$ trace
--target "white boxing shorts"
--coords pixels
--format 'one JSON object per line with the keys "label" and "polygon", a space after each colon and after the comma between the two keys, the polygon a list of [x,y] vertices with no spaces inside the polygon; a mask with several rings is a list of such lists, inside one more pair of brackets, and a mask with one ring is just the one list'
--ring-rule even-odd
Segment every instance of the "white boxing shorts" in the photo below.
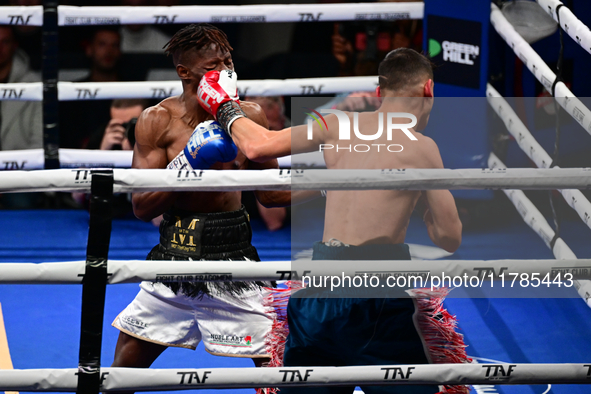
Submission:
{"label": "white boxing shorts", "polygon": [[202,340],[207,352],[216,355],[256,358],[269,357],[265,349],[265,340],[272,328],[273,322],[276,317],[273,307],[264,306],[265,297],[269,296],[271,290],[265,289],[243,291],[240,295],[234,296],[216,294],[193,298],[180,293],[176,294],[169,288],[161,283],[143,282],[139,285],[141,289],[133,301],[117,316],[112,325],[121,331],[136,338],[161,345],[194,349]]}

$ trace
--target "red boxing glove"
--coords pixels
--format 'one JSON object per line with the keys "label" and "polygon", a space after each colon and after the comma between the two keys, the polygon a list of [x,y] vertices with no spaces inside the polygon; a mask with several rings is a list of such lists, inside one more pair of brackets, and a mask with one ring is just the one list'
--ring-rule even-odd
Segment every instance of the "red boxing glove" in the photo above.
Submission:
{"label": "red boxing glove", "polygon": [[224,70],[222,71],[209,71],[204,75],[199,84],[197,95],[198,101],[204,109],[214,116],[224,130],[231,134],[230,127],[235,120],[246,116],[239,104],[239,98],[237,92],[237,77],[236,73],[230,70]]}

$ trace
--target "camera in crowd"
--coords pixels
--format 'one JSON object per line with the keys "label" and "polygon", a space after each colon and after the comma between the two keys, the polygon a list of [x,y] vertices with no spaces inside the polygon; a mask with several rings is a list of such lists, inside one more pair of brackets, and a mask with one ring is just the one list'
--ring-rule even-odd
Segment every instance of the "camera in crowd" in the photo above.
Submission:
{"label": "camera in crowd", "polygon": [[[121,124],[121,125],[125,130],[124,136],[129,142],[132,148],[135,144],[135,127],[138,119],[139,118],[135,117],[126,122]],[[113,145],[112,150],[121,150],[122,146],[119,144],[115,145]]]}

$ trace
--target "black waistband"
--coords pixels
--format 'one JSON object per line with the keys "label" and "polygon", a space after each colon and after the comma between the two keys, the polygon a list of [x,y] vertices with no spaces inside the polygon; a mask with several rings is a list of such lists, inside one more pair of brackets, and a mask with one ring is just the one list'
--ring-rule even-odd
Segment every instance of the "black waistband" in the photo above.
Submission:
{"label": "black waistband", "polygon": [[249,216],[243,206],[239,210],[226,212],[204,213],[197,213],[173,209],[164,214],[160,227],[160,247],[167,253],[199,259],[224,259],[220,254],[234,254],[251,247],[252,231],[249,220]]}

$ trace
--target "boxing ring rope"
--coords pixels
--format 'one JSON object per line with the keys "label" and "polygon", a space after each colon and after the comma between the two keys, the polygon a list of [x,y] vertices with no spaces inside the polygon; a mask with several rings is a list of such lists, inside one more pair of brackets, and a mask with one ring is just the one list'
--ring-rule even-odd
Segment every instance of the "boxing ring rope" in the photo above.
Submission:
{"label": "boxing ring rope", "polygon": [[536,0],[539,5],[553,18],[568,35],[584,49],[591,54],[591,32],[588,27],[577,18],[569,8],[564,5],[560,0]]}
{"label": "boxing ring rope", "polygon": [[533,49],[515,30],[513,26],[505,17],[496,5],[491,4],[491,24],[507,44],[512,48],[515,53],[544,87],[549,92],[554,96],[562,108],[568,113],[582,126],[584,130],[591,134],[591,112],[570,90],[563,82],[557,80],[556,75],[542,59]]}
{"label": "boxing ring rope", "polygon": [[[553,161],[549,155],[536,140],[510,105],[489,83],[487,89],[487,99],[490,105],[504,123],[508,132],[513,136],[524,153],[540,168],[548,168]],[[543,216],[529,200],[521,190],[503,190],[526,222],[544,241],[553,252],[557,259],[565,259],[577,258],[560,237],[555,239],[556,234],[548,224]],[[572,189],[558,189],[565,201],[572,207],[587,226],[591,227],[591,203],[580,190]],[[591,281],[585,280],[574,282],[579,294],[591,308]],[[507,168],[492,152],[489,158],[489,167],[493,168],[498,167]]]}
{"label": "boxing ring rope", "polygon": [[[377,76],[363,76],[359,77],[298,78],[287,79],[245,80],[238,81],[238,91],[241,96],[305,95],[311,89],[317,94],[331,94],[358,91],[373,91],[377,86]],[[130,82],[103,82],[99,83],[87,82],[62,82],[57,83],[59,101],[92,100],[100,100],[126,98],[162,99],[182,93],[182,86],[180,81],[152,81]],[[0,90],[0,98],[7,101],[43,101],[43,87],[41,81],[32,83],[17,83],[3,84]]]}
{"label": "boxing ring rope", "polygon": [[[183,261],[109,260],[107,264],[107,284],[138,283],[142,281],[165,282],[183,281],[188,282],[221,281],[277,281],[299,279],[304,275],[312,277],[319,277],[327,275],[343,275],[352,277],[367,272],[390,273],[394,276],[404,273],[414,273],[423,277],[464,276],[484,278],[486,282],[503,280],[495,273],[506,272],[546,275],[571,274],[573,279],[591,279],[591,259],[578,259],[562,241],[563,247],[556,248],[555,254],[559,260],[522,259],[502,260],[446,260],[378,261],[345,261],[336,265],[332,261],[315,260],[293,262],[289,261],[242,262],[224,261]],[[86,261],[69,261],[64,262],[30,263],[0,263],[0,284],[83,284]]]}
{"label": "boxing ring rope", "polygon": [[52,191],[71,192],[89,192],[92,180],[97,172],[113,171],[114,177],[113,192],[118,193],[153,191],[229,191],[252,190],[379,190],[490,189],[519,188],[523,190],[537,190],[570,188],[591,189],[591,168],[553,168],[549,169],[515,168],[513,169],[449,169],[329,170],[325,169],[289,170],[270,169],[266,170],[180,170],[158,169],[117,169],[111,170],[69,169],[34,171],[7,171],[0,173],[0,193]]}
{"label": "boxing ring rope", "polygon": [[[383,4],[377,3],[349,4],[283,4],[224,6],[163,6],[157,7],[135,6],[86,6],[82,7],[61,5],[57,7],[59,26],[133,24],[184,24],[202,22],[216,23],[233,22],[247,23],[252,22],[293,22],[326,21],[372,20],[423,19],[424,3],[408,2],[410,3]],[[43,6],[10,6],[0,8],[0,24],[26,24],[32,26],[43,26]]]}
{"label": "boxing ring rope", "polygon": [[[61,168],[130,168],[132,164],[133,151],[74,149],[59,148],[59,152]],[[17,150],[9,151],[0,151],[0,171],[7,170],[39,170],[44,169],[44,150],[40,148],[38,149]],[[279,167],[284,168],[291,168],[292,156],[277,158]],[[294,158],[300,157],[297,154]]]}
{"label": "boxing ring rope", "polygon": [[[307,387],[349,385],[386,385],[441,384],[445,383],[458,384],[528,384],[586,384],[591,370],[591,364],[451,364],[389,365],[346,367],[302,367],[256,368],[166,369],[107,368],[101,368],[101,391],[129,390],[138,391],[165,390],[250,388],[265,387]],[[76,390],[77,369],[32,369],[30,370],[0,370],[0,390],[12,390],[38,392],[55,391],[71,392]]]}
{"label": "boxing ring rope", "polygon": [[[0,390],[45,391],[85,391],[80,379],[90,376],[105,391],[127,389],[140,391],[172,389],[261,387],[265,386],[349,384],[515,384],[556,383],[589,383],[591,364],[523,364],[437,365],[316,368],[177,370],[145,370],[102,368],[81,358],[79,369],[50,370],[0,371]],[[357,178],[351,181],[350,172],[335,181],[335,174],[317,174],[312,170],[288,172],[275,171],[272,177],[246,177],[230,174],[222,181],[213,178],[215,171],[167,171],[138,173],[151,170],[114,170],[110,190],[96,193],[94,179],[100,173],[77,169],[44,171],[42,176],[16,170],[13,177],[0,177],[0,183],[10,192],[41,190],[93,191],[93,200],[98,194],[106,204],[109,193],[146,190],[226,190],[219,185],[231,183],[231,191],[243,187],[270,190],[300,189],[355,190],[358,182],[367,181],[371,188],[426,190],[430,189],[489,188],[558,189],[567,187],[590,188],[590,169],[566,169],[452,170],[432,170],[440,173],[388,170],[372,174],[354,174]],[[241,22],[318,21],[384,19],[418,19],[423,17],[423,3],[382,4],[389,8],[369,10],[366,4],[359,10],[338,4],[317,8],[313,5],[231,7],[232,15],[217,15],[224,7],[79,7],[58,6],[59,26],[72,25],[144,23]],[[83,283],[83,306],[90,307],[86,300],[112,280],[138,281],[137,272],[125,272],[131,265],[144,266],[148,262],[107,262],[108,240],[96,257],[83,262],[49,263],[26,272],[36,279],[49,276],[61,278],[52,268],[76,274],[75,283]],[[129,86],[117,84],[96,86],[89,84],[60,83],[59,100],[68,100],[135,97],[162,98],[174,94],[180,84],[176,81]],[[247,81],[239,87],[242,93],[261,95],[270,94],[299,94],[305,83],[326,84],[322,92],[329,93],[339,82],[329,79],[302,79],[278,81]],[[28,25],[42,25],[43,7],[2,7],[0,11],[0,23],[18,24],[17,10]],[[589,261],[572,259],[559,262],[535,260],[528,268],[540,272],[540,265],[549,264],[548,273],[554,268],[572,270],[582,279]],[[4,99],[32,98],[42,100],[42,84],[13,86],[15,94],[4,90]],[[98,246],[92,235],[102,231],[102,242],[106,235],[107,222],[94,216],[91,202],[91,224],[89,234],[89,251]],[[560,102],[585,127],[574,108],[586,115],[590,110],[577,108],[578,99],[569,97]],[[510,264],[517,264],[516,271],[522,271],[521,263],[504,261],[482,262],[499,269]],[[561,97],[573,94],[558,82],[554,94]],[[124,96],[122,91],[134,88],[144,93]],[[371,91],[375,86],[375,76],[372,81],[362,82]],[[116,273],[109,273],[108,269],[120,263],[122,267]],[[202,19],[187,18],[198,9]],[[456,261],[455,270],[470,270]],[[88,310],[83,309],[83,329]],[[19,272],[25,266],[11,266]],[[436,270],[441,270],[441,261],[437,261]],[[292,175],[299,183],[291,184]],[[95,11],[103,14],[88,16]],[[110,237],[110,218],[107,231]],[[84,341],[81,337],[81,356]]]}
{"label": "boxing ring rope", "polygon": [[[509,133],[513,136],[524,153],[540,168],[549,168],[553,160],[549,155],[535,139],[525,125],[506,100],[489,84],[487,86],[487,98],[490,105],[497,114],[503,121]],[[579,190],[573,189],[563,189],[558,191],[563,195],[565,200],[577,213],[584,223],[591,227],[591,203]],[[558,168],[557,165],[552,168]]]}
{"label": "boxing ring rope", "polygon": [[[555,232],[535,205],[528,199],[523,191],[515,189],[513,190],[502,190],[513,204],[518,212],[529,227],[536,232],[552,252],[556,259],[563,260],[576,259],[576,256],[561,237],[557,237]],[[583,278],[574,279],[574,285],[578,293],[590,308],[591,306],[591,280],[577,280]],[[505,168],[504,164],[494,153],[490,153],[488,163],[490,168]]]}

